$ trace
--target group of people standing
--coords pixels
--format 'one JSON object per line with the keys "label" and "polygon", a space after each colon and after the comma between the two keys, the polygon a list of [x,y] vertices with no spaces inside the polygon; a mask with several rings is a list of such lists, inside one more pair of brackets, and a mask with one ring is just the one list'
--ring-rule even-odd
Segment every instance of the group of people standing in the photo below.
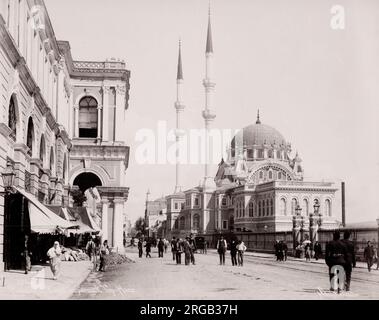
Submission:
{"label": "group of people standing", "polygon": [[137,244],[138,249],[139,253],[139,258],[142,258],[143,254],[143,248],[145,248],[146,258],[148,257],[151,258],[151,248],[157,246],[158,250],[158,256],[159,258],[163,258],[163,253],[166,253],[169,243],[169,241],[165,239],[160,238],[158,241],[156,241],[149,239],[145,240],[142,238],[140,238]]}
{"label": "group of people standing", "polygon": [[[243,241],[235,239],[230,240],[230,250],[232,265],[235,266],[243,266],[243,262],[244,252],[245,252],[247,248]],[[225,240],[223,236],[221,236],[217,243],[217,251],[219,255],[220,265],[225,265],[225,254],[228,248],[228,245],[226,239]],[[238,254],[238,258],[237,260],[237,256]]]}
{"label": "group of people standing", "polygon": [[279,261],[287,261],[287,257],[288,247],[286,243],[282,240],[276,240],[275,244],[274,245],[276,260]]}
{"label": "group of people standing", "polygon": [[184,239],[173,237],[172,241],[171,242],[171,249],[173,261],[176,261],[176,264],[181,264],[181,256],[184,252],[184,259],[185,265],[190,265],[191,263],[195,266],[195,258],[194,254],[196,250],[196,245],[195,241],[192,236],[189,236]]}

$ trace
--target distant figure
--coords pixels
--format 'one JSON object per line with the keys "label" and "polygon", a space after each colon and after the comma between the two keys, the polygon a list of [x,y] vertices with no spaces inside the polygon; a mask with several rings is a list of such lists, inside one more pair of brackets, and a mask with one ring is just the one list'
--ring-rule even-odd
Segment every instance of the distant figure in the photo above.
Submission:
{"label": "distant figure", "polygon": [[280,240],[277,244],[277,261],[283,261],[284,259],[284,253],[283,242],[281,241]]}
{"label": "distant figure", "polygon": [[239,266],[243,266],[243,259],[244,253],[247,249],[247,248],[243,241],[242,240],[237,244],[238,258],[238,264]]}
{"label": "distant figure", "polygon": [[227,243],[223,236],[220,236],[222,237],[218,240],[217,247],[217,251],[219,255],[220,263],[220,265],[225,265],[225,253],[227,249]]}
{"label": "distant figure", "polygon": [[140,258],[142,258],[143,252],[143,243],[141,238],[140,238],[137,245],[138,245],[139,257]]}
{"label": "distant figure", "polygon": [[100,247],[100,262],[99,271],[105,272],[106,268],[106,263],[107,255],[109,255],[109,248],[107,240],[104,240],[103,244]]}
{"label": "distant figure", "polygon": [[338,286],[338,292],[339,294],[344,284],[340,282],[341,277],[336,274],[340,273],[341,267],[344,271],[344,267],[346,263],[347,251],[345,246],[340,239],[340,232],[336,230],[333,234],[333,240],[328,242],[326,246],[325,257],[325,261],[329,268],[329,277],[331,286],[329,290],[334,291],[335,289],[333,281],[337,275]]}
{"label": "distant figure", "polygon": [[286,241],[285,243],[282,239],[281,243],[282,243],[283,256],[284,254],[283,258],[284,256],[284,261],[287,261],[288,245],[287,247]]}
{"label": "distant figure", "polygon": [[145,248],[146,252],[146,258],[149,257],[151,258],[150,251],[151,253],[151,248],[152,244],[150,240],[148,239],[146,242],[145,246],[146,250]]}
{"label": "distant figure", "polygon": [[310,243],[307,243],[305,246],[304,251],[305,249],[305,257],[307,262],[310,262],[311,260],[311,248]]}
{"label": "distant figure", "polygon": [[232,266],[237,266],[237,241],[234,239],[232,239],[230,245],[230,252],[231,256]]}
{"label": "distant figure", "polygon": [[185,260],[185,265],[190,265],[191,259],[191,255],[190,238],[188,237],[187,236],[183,242],[183,248]]}
{"label": "distant figure", "polygon": [[61,259],[60,257],[62,253],[60,246],[58,241],[55,241],[53,247],[48,250],[47,255],[49,257],[50,263],[50,267],[53,274],[53,279],[56,280],[57,280],[60,273],[60,267]]}
{"label": "distant figure", "polygon": [[316,262],[322,255],[322,249],[321,245],[317,240],[314,245],[314,255]]}
{"label": "distant figure", "polygon": [[206,254],[207,254],[208,242],[206,239],[204,242],[203,253]]}
{"label": "distant figure", "polygon": [[89,241],[87,243],[86,248],[86,252],[89,257],[89,260],[92,261],[95,251],[95,246],[96,248],[95,241],[94,243],[92,236]]}
{"label": "distant figure", "polygon": [[164,239],[163,238],[164,246],[164,251],[165,255],[167,252],[168,244],[169,244],[168,240]]}
{"label": "distant figure", "polygon": [[280,260],[279,253],[279,240],[276,240],[274,244],[274,248],[276,259],[276,261],[279,261]]}
{"label": "distant figure", "polygon": [[162,239],[161,237],[158,242],[158,257],[163,258],[164,246],[165,245],[163,240]]}
{"label": "distant figure", "polygon": [[368,241],[367,244],[366,248],[364,250],[364,259],[366,260],[369,273],[371,270],[371,268],[373,264],[373,259],[375,255],[374,249],[371,243],[371,241]]}
{"label": "distant figure", "polygon": [[174,236],[171,241],[171,249],[173,261],[177,260],[176,259],[176,239]]}
{"label": "distant figure", "polygon": [[175,243],[176,262],[177,264],[181,264],[181,255],[183,252],[183,243],[182,239],[180,239],[178,238]]}
{"label": "distant figure", "polygon": [[195,240],[193,239],[193,235],[191,234],[188,240],[190,247],[190,260],[193,265],[195,265],[195,258],[194,254],[196,251],[197,250]]}
{"label": "distant figure", "polygon": [[345,246],[347,252],[346,259],[345,263],[346,262],[344,267],[346,276],[345,281],[345,289],[346,291],[350,291],[350,285],[351,279],[352,269],[356,262],[355,253],[354,243],[350,240],[349,241],[350,235],[351,235],[349,231],[345,231],[344,234],[344,239],[340,241],[342,241],[342,242]]}
{"label": "distant figure", "polygon": [[25,236],[24,246],[22,254],[24,262],[25,274],[28,274],[29,271],[31,271],[31,257],[30,257],[32,254],[29,243],[29,237],[30,236],[26,235]]}

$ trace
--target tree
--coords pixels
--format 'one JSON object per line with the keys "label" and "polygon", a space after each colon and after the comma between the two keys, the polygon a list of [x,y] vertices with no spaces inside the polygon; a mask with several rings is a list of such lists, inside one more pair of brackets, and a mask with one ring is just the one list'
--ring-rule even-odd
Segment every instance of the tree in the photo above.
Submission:
{"label": "tree", "polygon": [[146,224],[145,221],[143,217],[141,217],[136,220],[134,228],[137,234],[138,236],[138,234],[142,234],[143,235],[145,231]]}

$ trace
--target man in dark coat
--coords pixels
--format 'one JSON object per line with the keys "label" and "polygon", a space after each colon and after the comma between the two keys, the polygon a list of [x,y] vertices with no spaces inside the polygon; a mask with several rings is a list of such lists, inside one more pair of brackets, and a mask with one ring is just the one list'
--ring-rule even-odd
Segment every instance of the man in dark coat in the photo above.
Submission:
{"label": "man in dark coat", "polygon": [[143,252],[143,244],[142,239],[139,239],[138,244],[139,258],[142,258]]}
{"label": "man in dark coat", "polygon": [[230,251],[232,263],[233,266],[237,266],[237,241],[234,239],[232,239],[230,245]]}
{"label": "man in dark coat", "polygon": [[183,242],[182,240],[178,238],[175,243],[176,262],[177,264],[181,264],[181,255],[183,252]]}
{"label": "man in dark coat", "polygon": [[287,257],[288,247],[286,243],[287,242],[281,241],[282,245],[282,248],[284,257],[284,261],[287,261]]}
{"label": "man in dark coat", "polygon": [[195,239],[193,238],[193,234],[191,234],[189,239],[190,251],[190,259],[192,264],[195,265],[195,258],[194,254],[197,248],[196,247]]}
{"label": "man in dark coat", "polygon": [[329,277],[331,286],[330,290],[334,292],[334,284],[335,276],[338,280],[338,292],[339,294],[344,284],[341,278],[344,276],[341,272],[345,273],[344,272],[344,266],[346,265],[347,255],[347,251],[345,246],[340,239],[340,233],[338,230],[333,233],[333,240],[328,242],[326,246],[325,257],[325,261],[329,268]]}
{"label": "man in dark coat", "polygon": [[368,241],[367,244],[366,248],[364,250],[364,257],[367,263],[368,271],[370,272],[373,264],[373,260],[375,253],[373,246],[372,246],[370,241]]}
{"label": "man in dark coat", "polygon": [[150,239],[149,238],[146,242],[145,247],[146,247],[145,252],[146,250],[146,258],[149,257],[151,258],[151,255],[150,255],[152,243]]}
{"label": "man in dark coat", "polygon": [[322,253],[322,249],[321,245],[317,240],[314,245],[314,256],[316,261],[321,257]]}
{"label": "man in dark coat", "polygon": [[174,236],[171,241],[171,249],[173,260],[174,262],[176,259],[176,239]]}
{"label": "man in dark coat", "polygon": [[189,236],[188,238],[187,236],[183,242],[183,248],[185,261],[185,265],[190,265],[191,257],[191,253],[190,240]]}
{"label": "man in dark coat", "polygon": [[218,240],[217,247],[217,251],[219,255],[220,263],[220,265],[225,265],[225,253],[227,249],[227,243],[223,236],[220,236],[222,237]]}
{"label": "man in dark coat", "polygon": [[345,281],[345,290],[348,291],[350,290],[350,285],[351,279],[352,269],[355,264],[355,257],[354,246],[353,241],[349,240],[350,236],[350,232],[345,230],[344,234],[344,238],[342,241],[346,248],[347,254],[346,259],[346,263],[344,267],[346,276]]}
{"label": "man in dark coat", "polygon": [[164,258],[163,257],[164,247],[164,243],[162,239],[163,238],[160,238],[158,244],[158,257]]}

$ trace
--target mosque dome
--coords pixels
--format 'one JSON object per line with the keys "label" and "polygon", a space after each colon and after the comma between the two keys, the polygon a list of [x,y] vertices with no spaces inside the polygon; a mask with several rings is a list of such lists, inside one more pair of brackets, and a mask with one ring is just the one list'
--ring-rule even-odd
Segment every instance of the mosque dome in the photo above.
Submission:
{"label": "mosque dome", "polygon": [[254,145],[260,146],[265,144],[269,146],[274,145],[280,146],[282,145],[286,145],[286,142],[283,136],[279,131],[272,127],[265,124],[262,124],[259,118],[259,112],[256,123],[245,127],[237,133],[230,143],[233,150],[236,144],[242,146],[250,147]]}

